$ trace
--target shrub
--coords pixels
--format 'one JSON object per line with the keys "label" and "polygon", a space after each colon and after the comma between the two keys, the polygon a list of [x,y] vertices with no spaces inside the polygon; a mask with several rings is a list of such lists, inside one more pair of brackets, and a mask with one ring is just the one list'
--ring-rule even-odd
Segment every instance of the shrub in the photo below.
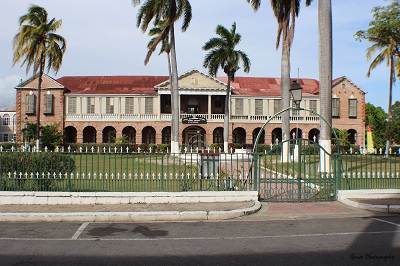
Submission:
{"label": "shrub", "polygon": [[[24,174],[26,173],[29,175],[33,174],[36,176],[38,173],[39,178],[34,180],[34,182],[30,182],[29,190],[44,191],[53,190],[56,181],[53,178],[53,174],[56,174],[59,179],[60,172],[64,177],[64,174],[75,170],[75,162],[69,155],[60,153],[44,152],[35,153],[27,152],[0,152],[0,172],[2,179],[2,185],[5,189],[7,182],[7,177],[8,173]],[[29,181],[24,179],[20,179],[15,183],[13,185],[18,187],[8,188],[14,190],[21,190],[23,189],[28,190],[24,183]],[[48,174],[50,174],[51,178],[47,178]]]}

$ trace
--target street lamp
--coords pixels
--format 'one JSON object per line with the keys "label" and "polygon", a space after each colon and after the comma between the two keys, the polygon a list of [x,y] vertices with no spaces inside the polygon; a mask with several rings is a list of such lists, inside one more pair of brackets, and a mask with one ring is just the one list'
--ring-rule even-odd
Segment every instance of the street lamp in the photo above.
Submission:
{"label": "street lamp", "polygon": [[[302,88],[299,83],[295,80],[292,83],[291,87],[289,90],[291,94],[292,98],[293,101],[296,106],[296,108],[300,108],[300,104],[302,100]],[[293,155],[294,153],[294,161],[298,161],[301,162],[301,147],[298,146],[301,145],[300,140],[298,140],[295,144],[294,150]],[[299,139],[298,130],[298,124],[296,126],[296,138]],[[298,123],[298,119],[297,118],[297,123]],[[300,170],[299,168],[299,172],[300,174]]]}
{"label": "street lamp", "polygon": [[23,137],[24,137],[24,141],[25,145],[24,144],[24,149],[27,150],[27,132],[28,118],[26,115],[24,119],[25,125],[25,131]]}
{"label": "street lamp", "polygon": [[296,108],[300,108],[300,103],[302,100],[302,88],[299,83],[295,80],[292,83],[291,88],[289,90],[291,94],[293,102],[295,103],[296,107]]}

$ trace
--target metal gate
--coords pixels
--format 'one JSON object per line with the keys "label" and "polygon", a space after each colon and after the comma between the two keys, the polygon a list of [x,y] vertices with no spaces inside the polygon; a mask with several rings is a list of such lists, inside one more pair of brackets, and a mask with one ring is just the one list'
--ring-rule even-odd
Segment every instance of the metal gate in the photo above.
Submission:
{"label": "metal gate", "polygon": [[[311,140],[299,138],[285,141],[271,147],[271,149],[263,154],[255,154],[255,163],[254,168],[255,180],[259,193],[261,201],[288,202],[327,201],[336,200],[337,183],[340,179],[341,173],[341,159],[339,154],[330,154],[317,143]],[[286,144],[288,152],[283,152]],[[282,157],[285,153],[287,158]]]}

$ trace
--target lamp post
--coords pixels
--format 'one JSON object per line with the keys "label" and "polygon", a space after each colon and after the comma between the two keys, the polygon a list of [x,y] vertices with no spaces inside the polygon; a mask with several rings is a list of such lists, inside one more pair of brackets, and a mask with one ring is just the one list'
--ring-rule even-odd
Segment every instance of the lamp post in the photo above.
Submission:
{"label": "lamp post", "polygon": [[27,150],[27,135],[26,137],[27,133],[27,128],[28,118],[26,115],[24,119],[25,125],[25,130],[23,138],[24,138],[24,149]]}
{"label": "lamp post", "polygon": [[[300,104],[302,100],[302,88],[299,83],[295,80],[292,83],[291,87],[289,90],[292,97],[292,99],[296,107],[296,109],[300,109]],[[294,155],[292,160],[301,162],[301,147],[298,146],[302,144],[298,140],[295,144],[293,155]],[[298,118],[297,121],[296,132],[296,136],[297,140],[299,138],[298,131]],[[300,168],[299,171],[301,170]]]}
{"label": "lamp post", "polygon": [[291,94],[293,102],[295,103],[296,107],[296,108],[300,108],[300,104],[302,100],[302,88],[299,83],[295,80],[292,83],[291,87],[289,90]]}

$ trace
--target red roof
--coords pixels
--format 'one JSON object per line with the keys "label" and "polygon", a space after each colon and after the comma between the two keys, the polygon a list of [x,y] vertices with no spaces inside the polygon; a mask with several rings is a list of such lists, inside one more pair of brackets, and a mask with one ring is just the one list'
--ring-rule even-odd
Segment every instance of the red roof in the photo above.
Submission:
{"label": "red roof", "polygon": [[168,80],[168,76],[66,76],[56,80],[66,87],[72,94],[157,94],[154,88],[155,85]]}
{"label": "red roof", "polygon": [[[240,95],[249,95],[277,96],[281,95],[281,78],[269,78],[247,77],[235,77],[235,81],[230,85],[235,88],[234,93]],[[296,80],[300,84],[303,89],[303,94],[318,94],[319,90],[319,82],[316,80],[303,78],[305,79],[292,79],[292,81]],[[218,77],[218,79],[226,83],[227,83],[227,77]]]}
{"label": "red roof", "polygon": [[[168,76],[65,76],[56,81],[63,85],[72,93],[75,94],[141,94],[154,95],[158,93],[154,88],[155,86],[168,80]],[[258,95],[267,96],[277,96],[281,95],[280,82],[280,78],[241,77],[235,77],[235,81],[230,85],[235,88],[234,94],[254,96]],[[296,81],[303,87],[303,94],[310,94],[314,95],[319,93],[319,81],[312,79],[291,79]],[[227,84],[227,77],[218,77],[217,79]]]}

